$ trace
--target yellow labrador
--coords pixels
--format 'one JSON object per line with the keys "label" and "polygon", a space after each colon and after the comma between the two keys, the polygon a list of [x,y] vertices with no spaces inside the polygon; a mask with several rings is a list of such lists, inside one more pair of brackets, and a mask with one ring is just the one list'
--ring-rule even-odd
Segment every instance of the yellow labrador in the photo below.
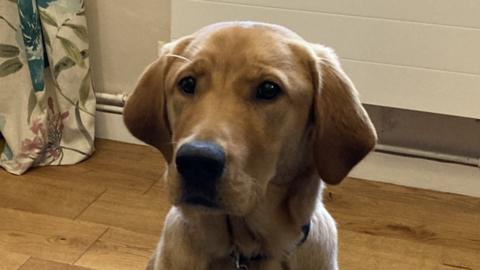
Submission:
{"label": "yellow labrador", "polygon": [[251,22],[232,22],[210,25],[191,35],[165,45],[158,59],[147,67],[125,107],[124,121],[133,135],[159,149],[168,163],[165,179],[173,206],[167,216],[161,239],[147,269],[156,270],[258,269],[267,270],[337,270],[337,235],[334,221],[322,204],[321,196],[323,183],[336,184],[373,148],[376,141],[376,133],[368,116],[359,101],[357,92],[352,83],[342,70],[333,51],[323,46],[306,42],[296,34],[281,26]]}

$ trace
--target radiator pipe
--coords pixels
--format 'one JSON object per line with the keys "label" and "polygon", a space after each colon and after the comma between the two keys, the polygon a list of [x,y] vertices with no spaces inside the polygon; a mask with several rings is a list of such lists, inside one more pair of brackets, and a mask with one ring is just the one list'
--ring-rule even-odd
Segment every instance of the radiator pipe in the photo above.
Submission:
{"label": "radiator pipe", "polygon": [[469,157],[447,154],[410,148],[390,145],[377,144],[374,151],[380,152],[399,155],[411,157],[422,158],[439,161],[459,164],[471,166],[480,167],[480,159],[478,158]]}
{"label": "radiator pipe", "polygon": [[101,104],[97,103],[96,108],[97,112],[98,111],[109,113],[119,114],[123,114],[123,107],[120,107],[111,105]]}
{"label": "radiator pipe", "polygon": [[99,93],[95,93],[96,98],[98,104],[108,105],[110,106],[123,107],[125,104],[127,98],[127,94],[117,94]]}

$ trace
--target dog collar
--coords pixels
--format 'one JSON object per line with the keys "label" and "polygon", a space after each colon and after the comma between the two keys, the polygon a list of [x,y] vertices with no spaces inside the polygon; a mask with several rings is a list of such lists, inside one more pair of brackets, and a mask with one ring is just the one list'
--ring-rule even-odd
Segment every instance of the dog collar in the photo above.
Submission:
{"label": "dog collar", "polygon": [[305,243],[308,238],[311,228],[311,221],[308,222],[308,223],[302,226],[301,230],[303,235],[299,242],[298,242],[297,246],[301,246],[304,242]]}
{"label": "dog collar", "polygon": [[248,265],[252,262],[256,262],[266,260],[268,259],[268,256],[263,254],[258,254],[251,257],[247,257],[244,255],[240,253],[239,249],[235,246],[230,256],[232,258],[234,265],[234,269],[237,270],[248,270]]}
{"label": "dog collar", "polygon": [[[227,214],[226,219],[227,229],[230,239],[231,244],[233,248],[230,256],[233,261],[235,270],[248,270],[248,266],[251,262],[255,262],[264,261],[270,258],[265,254],[259,253],[260,254],[255,254],[251,256],[246,256],[242,254],[238,247],[234,242],[234,236],[233,229],[230,218]],[[298,247],[305,243],[308,238],[311,228],[311,221],[301,227],[302,237],[296,245]]]}

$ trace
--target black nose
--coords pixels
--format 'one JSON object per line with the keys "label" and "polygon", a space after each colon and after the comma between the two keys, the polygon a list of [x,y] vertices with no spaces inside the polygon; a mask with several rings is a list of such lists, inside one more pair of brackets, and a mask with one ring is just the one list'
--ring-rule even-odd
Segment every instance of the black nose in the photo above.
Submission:
{"label": "black nose", "polygon": [[226,158],[224,150],[217,144],[205,141],[192,141],[182,145],[178,150],[176,156],[176,163],[177,169],[181,176],[184,184],[185,197],[194,197],[194,200],[198,200],[198,196],[208,199],[213,200],[215,195],[216,185],[217,181],[222,174],[225,166]]}

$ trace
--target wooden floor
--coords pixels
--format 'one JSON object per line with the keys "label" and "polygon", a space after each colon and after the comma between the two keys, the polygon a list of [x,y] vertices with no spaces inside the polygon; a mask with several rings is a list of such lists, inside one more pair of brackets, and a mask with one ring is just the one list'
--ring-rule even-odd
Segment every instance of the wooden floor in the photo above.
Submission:
{"label": "wooden floor", "polygon": [[[0,169],[0,270],[18,269],[23,270],[81,270],[89,269],[114,270],[143,269],[157,241],[168,206],[164,188],[158,180],[162,172],[163,164],[159,154],[149,148],[102,140],[97,142],[97,153],[87,161],[75,166],[37,168],[20,177],[11,175]],[[326,204],[338,223],[340,235],[340,269],[369,270],[411,270],[424,269],[429,270],[480,269],[480,199],[434,192],[353,179],[348,179],[339,186],[328,189],[325,195]]]}

